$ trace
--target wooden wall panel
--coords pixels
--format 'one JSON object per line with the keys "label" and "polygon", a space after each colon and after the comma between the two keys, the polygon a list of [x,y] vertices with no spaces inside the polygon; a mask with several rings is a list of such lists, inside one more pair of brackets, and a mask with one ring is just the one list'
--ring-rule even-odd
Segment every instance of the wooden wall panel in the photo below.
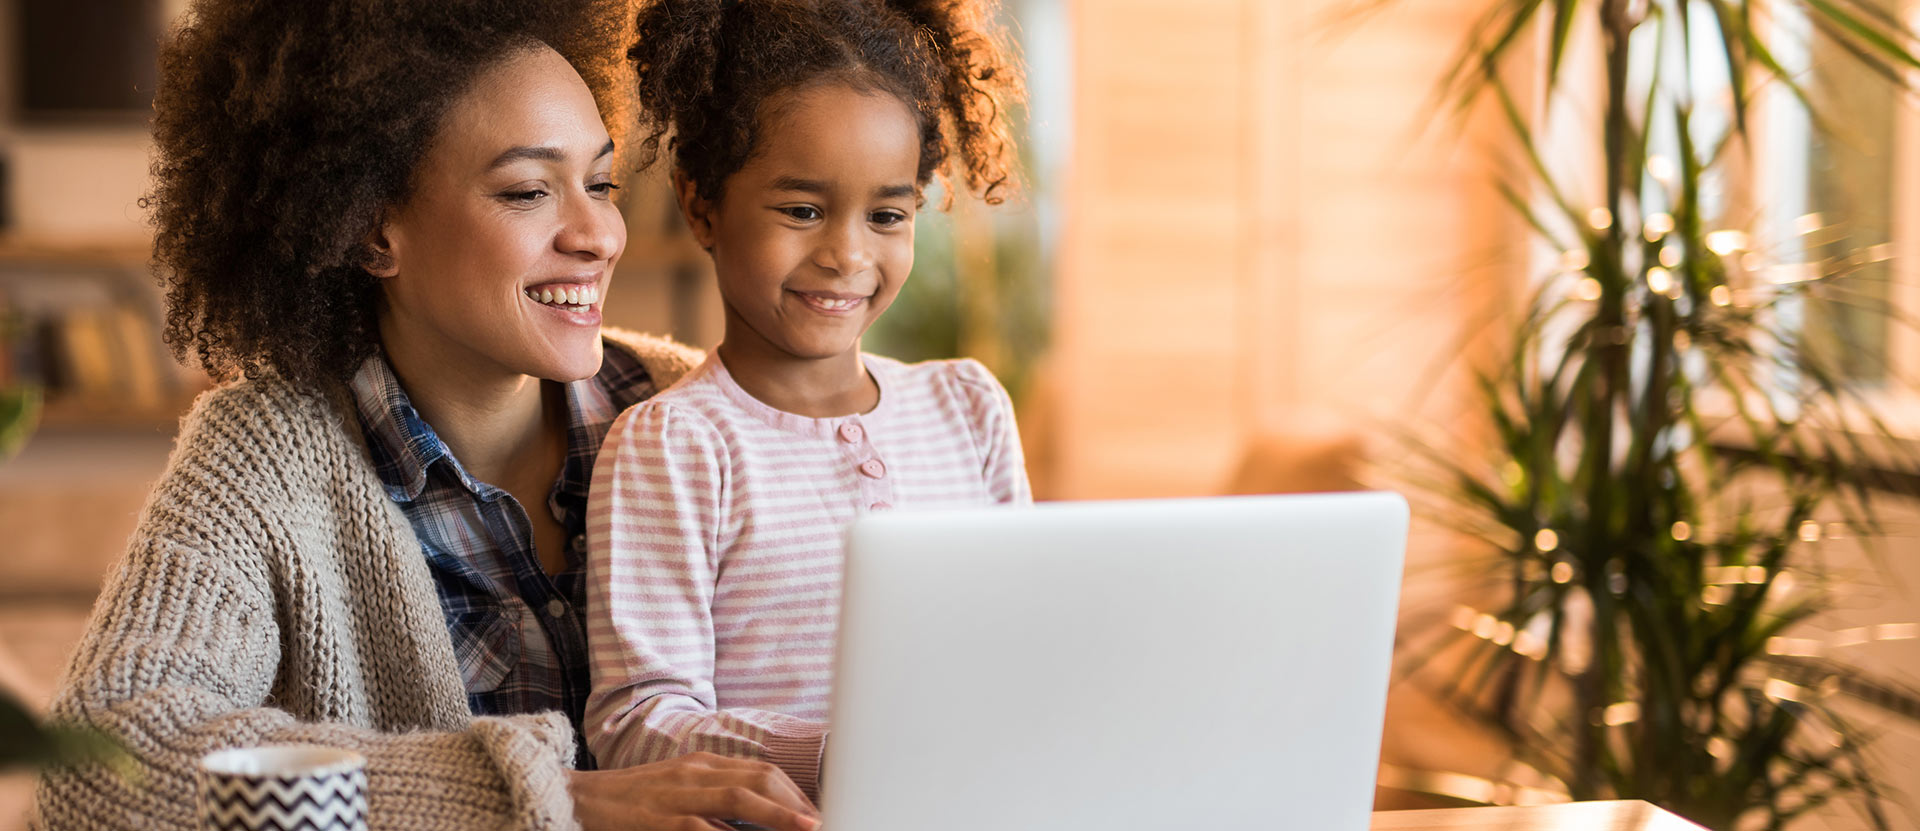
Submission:
{"label": "wooden wall panel", "polygon": [[1515,277],[1501,252],[1508,221],[1489,187],[1492,167],[1477,136],[1419,122],[1440,74],[1482,3],[1408,0],[1358,26],[1331,25],[1328,13],[1340,1],[1194,0],[1078,0],[1071,4],[1074,62],[1073,142],[1065,192],[1055,343],[1042,430],[1049,497],[1078,498],[1204,494],[1220,491],[1240,453],[1254,438],[1317,424],[1410,418],[1410,396],[1433,387],[1421,415],[1447,417],[1450,384],[1433,384],[1434,357],[1453,347],[1465,322]]}

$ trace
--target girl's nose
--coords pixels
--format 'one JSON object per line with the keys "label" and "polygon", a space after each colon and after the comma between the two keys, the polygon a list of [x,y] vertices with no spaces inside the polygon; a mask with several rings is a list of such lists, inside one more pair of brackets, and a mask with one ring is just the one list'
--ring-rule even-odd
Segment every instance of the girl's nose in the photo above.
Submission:
{"label": "girl's nose", "polygon": [[814,264],[842,276],[848,276],[866,272],[874,267],[874,254],[864,228],[856,224],[849,224],[837,228],[823,238],[815,253]]}

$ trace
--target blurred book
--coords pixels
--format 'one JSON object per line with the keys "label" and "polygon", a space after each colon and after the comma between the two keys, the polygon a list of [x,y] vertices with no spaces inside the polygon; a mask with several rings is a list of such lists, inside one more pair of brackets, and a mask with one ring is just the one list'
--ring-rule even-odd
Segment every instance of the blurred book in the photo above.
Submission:
{"label": "blurred book", "polygon": [[77,309],[52,322],[52,354],[44,357],[56,371],[49,385],[49,395],[57,400],[78,400],[142,410],[161,406],[168,398],[173,379],[161,373],[156,357],[160,340],[147,318],[138,310],[122,305]]}
{"label": "blurred book", "polygon": [[171,425],[184,410],[189,397],[205,384],[204,374],[177,369],[161,336],[161,306],[157,290],[141,261],[120,262],[0,261],[0,314],[10,314],[15,323],[10,337],[0,333],[0,377],[37,385],[45,391],[47,424],[138,425]]}

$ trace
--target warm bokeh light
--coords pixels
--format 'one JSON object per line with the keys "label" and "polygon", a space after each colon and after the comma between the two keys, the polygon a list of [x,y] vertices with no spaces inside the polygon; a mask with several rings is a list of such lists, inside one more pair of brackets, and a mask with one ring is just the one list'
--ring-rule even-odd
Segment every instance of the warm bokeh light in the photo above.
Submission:
{"label": "warm bokeh light", "polygon": [[1666,295],[1673,291],[1676,287],[1672,274],[1668,269],[1661,267],[1654,267],[1647,270],[1646,279],[1649,289],[1656,294]]}
{"label": "warm bokeh light", "polygon": [[1674,230],[1675,224],[1674,219],[1670,214],[1662,213],[1657,213],[1648,217],[1644,224],[1643,231],[1644,238],[1650,243],[1658,242]]}

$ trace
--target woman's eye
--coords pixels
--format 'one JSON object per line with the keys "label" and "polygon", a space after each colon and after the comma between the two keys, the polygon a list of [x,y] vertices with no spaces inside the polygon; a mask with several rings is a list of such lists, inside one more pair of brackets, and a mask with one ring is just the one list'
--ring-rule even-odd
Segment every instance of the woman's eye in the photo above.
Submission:
{"label": "woman's eye", "polygon": [[909,218],[903,213],[896,211],[880,211],[870,215],[870,222],[883,227],[894,227],[907,222]]}
{"label": "woman's eye", "polygon": [[793,206],[780,209],[789,217],[799,221],[811,221],[819,219],[821,215],[819,210],[811,206]]}
{"label": "woman's eye", "polygon": [[529,190],[510,191],[502,194],[503,198],[511,202],[530,204],[539,201],[548,195],[546,191],[538,189],[527,189]]}
{"label": "woman's eye", "polygon": [[588,190],[598,196],[609,197],[616,191],[622,188],[618,185],[609,182],[592,184],[588,186]]}

